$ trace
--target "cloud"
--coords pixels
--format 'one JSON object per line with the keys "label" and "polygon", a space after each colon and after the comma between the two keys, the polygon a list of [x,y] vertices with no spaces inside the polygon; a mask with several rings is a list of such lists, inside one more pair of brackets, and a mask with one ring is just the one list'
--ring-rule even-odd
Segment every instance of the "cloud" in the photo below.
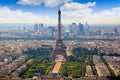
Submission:
{"label": "cloud", "polygon": [[118,16],[120,16],[120,7],[115,7],[117,8],[113,8],[110,10],[104,10],[102,13],[102,15],[105,15],[108,16],[106,15],[111,16],[115,16],[113,15]]}
{"label": "cloud", "polygon": [[45,4],[46,7],[54,7],[68,2],[71,2],[73,0],[20,0],[16,3],[23,5],[31,5],[35,6],[43,4]]}
{"label": "cloud", "polygon": [[101,11],[98,13],[94,11],[94,7],[96,7],[96,2],[89,2],[85,4],[80,3],[76,2],[69,2],[71,3],[67,3],[62,6],[61,5],[62,14],[64,18],[64,19],[69,20],[69,23],[74,22],[72,21],[77,22],[83,22],[83,23],[87,21],[89,22],[87,23],[96,24],[103,24],[101,23],[105,24],[112,23],[110,24],[115,23],[119,23],[120,21],[120,7],[113,8],[109,10],[105,10]]}
{"label": "cloud", "polygon": [[[99,11],[99,13],[95,12],[93,8],[93,6],[94,8],[96,3],[95,2],[91,2],[84,4],[74,2],[68,3],[67,3],[62,6],[61,5],[62,17],[62,23],[65,24],[69,24],[73,22],[79,23],[77,22],[85,23],[86,21],[90,24],[110,24],[108,23],[113,24],[120,24],[120,7],[115,7],[111,9],[107,10]],[[44,23],[57,24],[57,11],[56,13],[56,17],[54,18],[53,18],[48,15],[34,14],[31,12],[25,12],[19,9],[15,10],[11,10],[9,7],[5,6],[4,7],[0,7],[0,23]]]}
{"label": "cloud", "polygon": [[95,6],[96,2],[89,2],[85,4],[83,4],[76,2],[70,2],[72,3],[67,3],[62,6],[61,9],[63,13],[63,15],[67,16],[65,17],[70,17],[75,18],[84,17],[92,12],[93,10],[91,7]]}
{"label": "cloud", "polygon": [[0,23],[32,23],[41,22],[39,23],[44,22],[42,23],[47,22],[49,23],[56,22],[56,20],[49,17],[50,16],[37,15],[30,12],[22,12],[24,11],[17,9],[19,10],[14,10],[14,11],[10,9],[6,6],[4,7],[0,7]]}
{"label": "cloud", "polygon": [[93,13],[88,16],[87,17],[88,20],[90,21],[90,19],[92,23],[97,23],[101,24],[99,23],[110,24],[108,23],[113,24],[120,24],[120,7],[117,7],[113,8],[109,10],[104,10],[98,13]]}

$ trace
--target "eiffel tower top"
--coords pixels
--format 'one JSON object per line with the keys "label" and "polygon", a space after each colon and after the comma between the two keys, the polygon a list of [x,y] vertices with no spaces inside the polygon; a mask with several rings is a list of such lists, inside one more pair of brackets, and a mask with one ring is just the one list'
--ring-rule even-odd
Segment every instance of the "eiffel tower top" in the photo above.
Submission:
{"label": "eiffel tower top", "polygon": [[61,40],[61,12],[59,8],[58,13],[58,35],[57,39],[60,40]]}
{"label": "eiffel tower top", "polygon": [[58,13],[59,14],[61,14],[61,10],[59,8]]}

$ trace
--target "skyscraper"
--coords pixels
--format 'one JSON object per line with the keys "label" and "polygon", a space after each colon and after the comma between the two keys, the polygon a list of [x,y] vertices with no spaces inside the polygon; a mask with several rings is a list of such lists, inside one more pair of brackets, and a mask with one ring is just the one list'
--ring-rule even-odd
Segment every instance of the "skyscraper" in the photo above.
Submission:
{"label": "skyscraper", "polygon": [[43,28],[43,24],[38,24],[38,32],[41,32]]}
{"label": "skyscraper", "polygon": [[43,24],[35,24],[34,27],[34,32],[41,32],[43,28]]}
{"label": "skyscraper", "polygon": [[85,24],[85,28],[84,26],[85,30],[85,35],[89,35],[90,28],[87,22]]}
{"label": "skyscraper", "polygon": [[84,28],[83,24],[79,23],[78,26],[78,34],[81,35],[85,35]]}
{"label": "skyscraper", "polygon": [[26,27],[24,27],[23,29],[24,33],[26,31]]}
{"label": "skyscraper", "polygon": [[36,23],[34,26],[34,32],[37,32],[38,30],[38,25]]}
{"label": "skyscraper", "polygon": [[50,35],[50,36],[54,36],[55,34],[55,27],[51,26],[48,27]]}
{"label": "skyscraper", "polygon": [[71,35],[76,36],[77,36],[78,32],[77,34],[77,24],[75,23],[71,23],[73,24],[69,25],[69,31]]}
{"label": "skyscraper", "polygon": [[119,32],[118,28],[114,28],[115,35],[119,35]]}

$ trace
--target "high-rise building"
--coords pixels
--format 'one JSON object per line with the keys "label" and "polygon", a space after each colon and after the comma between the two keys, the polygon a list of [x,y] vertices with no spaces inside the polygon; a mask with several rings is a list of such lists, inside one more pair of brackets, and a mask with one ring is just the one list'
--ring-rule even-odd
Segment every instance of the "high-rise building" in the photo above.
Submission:
{"label": "high-rise building", "polygon": [[43,24],[38,24],[38,32],[41,32],[43,28]]}
{"label": "high-rise building", "polygon": [[114,28],[115,35],[119,35],[119,32],[118,28]]}
{"label": "high-rise building", "polygon": [[71,35],[76,36],[77,36],[78,32],[77,34],[77,24],[75,23],[71,23],[73,24],[69,25],[69,31]]}
{"label": "high-rise building", "polygon": [[34,27],[34,32],[41,32],[43,28],[43,24],[35,24]]}
{"label": "high-rise building", "polygon": [[26,31],[26,27],[24,27],[23,29],[24,33]]}
{"label": "high-rise building", "polygon": [[101,35],[101,30],[98,30],[97,33],[97,35]]}
{"label": "high-rise building", "polygon": [[37,32],[38,30],[38,25],[36,23],[34,26],[34,32]]}
{"label": "high-rise building", "polygon": [[90,28],[87,22],[85,24],[85,28],[84,26],[85,30],[85,35],[89,35]]}
{"label": "high-rise building", "polygon": [[48,27],[50,36],[54,36],[55,34],[55,30],[56,32],[55,27],[51,26]]}
{"label": "high-rise building", "polygon": [[78,26],[78,30],[77,28],[78,32],[78,35],[85,35],[84,28],[83,24],[79,23]]}

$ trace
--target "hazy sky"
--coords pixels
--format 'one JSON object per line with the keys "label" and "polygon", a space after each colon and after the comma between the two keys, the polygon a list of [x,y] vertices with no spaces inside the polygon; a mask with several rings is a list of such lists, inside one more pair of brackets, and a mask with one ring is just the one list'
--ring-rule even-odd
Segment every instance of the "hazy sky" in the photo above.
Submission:
{"label": "hazy sky", "polygon": [[0,0],[0,23],[45,23],[56,24],[57,22],[57,12],[59,8],[59,6],[62,12],[62,23],[65,24],[69,24],[73,22],[80,23],[78,22],[85,23],[86,21],[90,24],[120,24],[120,0]]}

